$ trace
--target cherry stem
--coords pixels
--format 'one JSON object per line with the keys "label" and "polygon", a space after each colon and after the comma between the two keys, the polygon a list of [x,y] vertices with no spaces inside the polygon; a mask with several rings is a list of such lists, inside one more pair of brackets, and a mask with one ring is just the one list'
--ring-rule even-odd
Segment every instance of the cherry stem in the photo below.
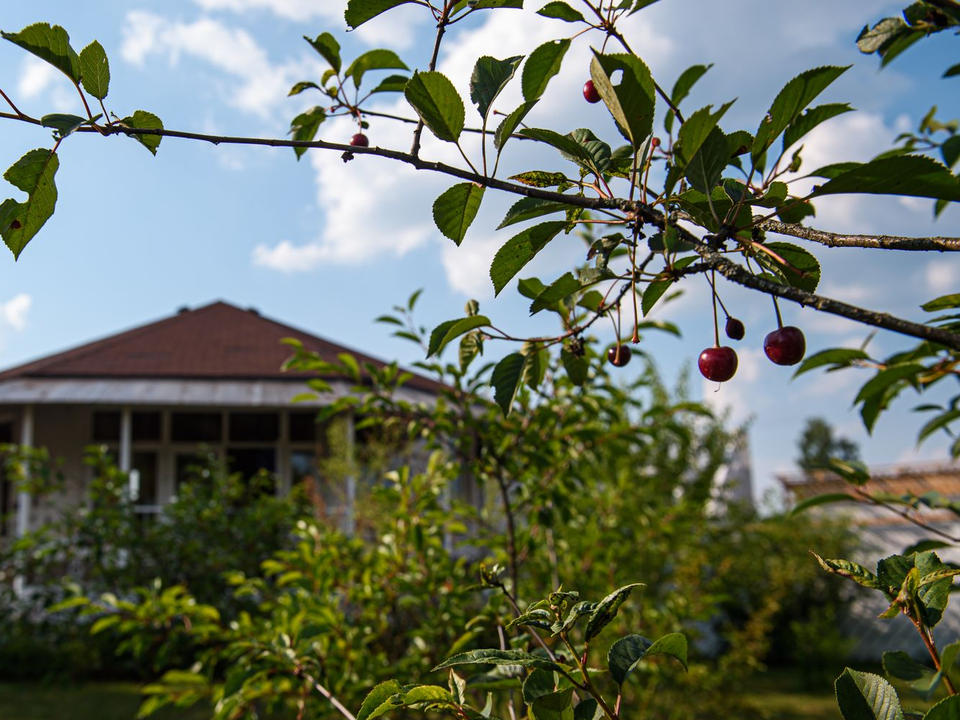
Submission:
{"label": "cherry stem", "polygon": [[777,300],[775,296],[771,296],[774,306],[777,320],[778,328],[779,329],[783,327],[781,314],[779,308]]}
{"label": "cherry stem", "polygon": [[714,333],[715,341],[715,347],[720,347],[719,334],[717,302],[717,295],[714,282],[715,278],[715,270],[712,272],[713,278],[710,282],[712,294],[713,302]]}
{"label": "cherry stem", "polygon": [[716,289],[715,282],[715,270],[712,274],[712,277],[708,277],[708,281],[710,282],[712,288],[716,299],[719,303],[721,308],[723,311],[726,318],[729,319],[731,316],[721,299]]}

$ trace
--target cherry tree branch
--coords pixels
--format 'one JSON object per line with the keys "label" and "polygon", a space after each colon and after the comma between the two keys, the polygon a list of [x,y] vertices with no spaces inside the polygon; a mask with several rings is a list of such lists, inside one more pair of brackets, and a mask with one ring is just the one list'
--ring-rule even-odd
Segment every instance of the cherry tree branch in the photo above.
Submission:
{"label": "cherry tree branch", "polygon": [[852,247],[910,251],[960,252],[960,238],[942,237],[907,237],[880,235],[849,235],[822,231],[795,224],[768,220],[757,225],[760,229],[782,235],[786,235],[819,243],[828,247]]}

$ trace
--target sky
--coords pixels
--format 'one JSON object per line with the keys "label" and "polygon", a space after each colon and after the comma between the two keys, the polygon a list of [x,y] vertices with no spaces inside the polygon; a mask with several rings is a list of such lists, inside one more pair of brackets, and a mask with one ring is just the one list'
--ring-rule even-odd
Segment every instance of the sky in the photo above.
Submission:
{"label": "sky", "polygon": [[[441,236],[432,223],[430,206],[451,180],[364,156],[344,165],[337,153],[310,152],[298,162],[290,149],[209,145],[167,138],[155,158],[132,139],[73,136],[61,145],[57,212],[15,263],[11,254],[0,255],[0,367],[6,367],[220,298],[380,357],[412,364],[422,354],[372,320],[424,287],[418,318],[426,328],[462,315],[464,302],[475,297],[498,327],[526,337],[553,330],[542,316],[528,318],[527,302],[511,287],[495,299],[487,271],[494,253],[513,233],[494,230],[513,199],[488,192],[479,216],[460,248]],[[329,30],[340,39],[345,59],[379,46],[397,50],[411,68],[426,66],[432,44],[432,23],[421,7],[406,5],[346,34],[342,14],[347,0],[104,0],[93,3],[48,0],[42,3],[4,3],[0,9],[0,30],[15,31],[38,20],[63,25],[77,50],[97,38],[108,52],[112,77],[107,107],[122,117],[140,108],[159,115],[167,128],[215,134],[285,137],[292,117],[321,100],[309,93],[287,98],[289,87],[299,80],[319,80],[326,64],[301,38]],[[897,133],[914,129],[934,103],[944,119],[960,116],[959,80],[940,80],[943,70],[955,61],[955,39],[942,36],[920,44],[881,72],[876,58],[859,55],[854,40],[862,26],[898,12],[901,2],[663,0],[631,18],[624,27],[633,47],[666,88],[692,63],[715,63],[684,105],[687,110],[737,99],[721,126],[753,131],[780,87],[802,70],[826,64],[854,65],[817,102],[850,102],[857,110],[817,127],[804,143],[806,169],[844,160],[865,160],[890,147]],[[681,324],[684,337],[646,333],[641,344],[669,383],[690,372],[690,391],[748,427],[758,492],[775,488],[774,474],[792,470],[804,419],[822,415],[860,446],[865,460],[873,465],[947,459],[946,437],[914,443],[924,418],[911,410],[922,401],[911,395],[899,399],[869,437],[851,405],[864,373],[809,373],[793,381],[791,369],[774,366],[763,357],[762,337],[776,326],[769,298],[721,283],[721,298],[747,326],[737,377],[722,386],[702,381],[694,366],[699,352],[712,343],[709,291],[702,277],[683,283],[684,296],[657,310],[654,316]],[[949,255],[821,248],[822,295],[920,320],[922,301],[960,289],[960,260]],[[571,25],[534,15],[544,0],[527,0],[528,9],[477,13],[449,30],[438,65],[465,96],[472,66],[479,56],[510,57],[571,33]],[[846,195],[818,201],[815,227],[842,232],[960,236],[960,207],[951,207],[934,223],[931,202]],[[591,36],[578,37],[529,123],[563,132],[587,126],[616,147],[621,141],[606,109],[583,102],[579,90],[589,74]],[[29,115],[83,111],[67,79],[8,42],[0,45],[0,87]],[[869,333],[862,325],[784,304],[784,321],[804,329],[810,353],[834,346],[858,346]],[[520,274],[551,281],[583,259],[583,245],[572,238],[555,242]],[[0,126],[0,163],[7,167],[29,149],[50,146],[48,130],[4,121]],[[534,168],[559,169],[553,152],[513,142],[500,176]],[[372,145],[408,150],[411,126],[369,117]],[[322,124],[318,137],[346,143],[356,130],[355,124],[340,119]],[[881,331],[869,346],[878,356],[910,346],[910,340]],[[463,164],[451,147],[426,137],[423,157]],[[412,116],[401,96],[384,95],[374,109]],[[516,80],[494,107],[509,112],[520,102]],[[488,342],[490,358],[516,349]],[[610,342],[613,332],[598,324],[600,338]],[[479,118],[467,101],[468,125]],[[640,369],[637,361],[623,370],[626,377]]]}

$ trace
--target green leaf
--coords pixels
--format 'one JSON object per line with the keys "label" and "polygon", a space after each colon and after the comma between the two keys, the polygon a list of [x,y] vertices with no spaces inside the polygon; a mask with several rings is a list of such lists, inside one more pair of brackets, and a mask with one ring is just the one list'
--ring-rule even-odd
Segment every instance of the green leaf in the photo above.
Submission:
{"label": "green leaf", "polygon": [[840,367],[847,367],[859,360],[869,360],[869,355],[861,349],[837,348],[823,351],[808,357],[802,362],[794,374],[794,378],[813,369],[827,365],[834,365]]}
{"label": "green leaf", "polygon": [[796,504],[790,511],[789,516],[793,517],[809,509],[822,505],[843,502],[849,502],[853,499],[849,494],[843,493],[826,493],[808,498]]}
{"label": "green leaf", "polygon": [[440,353],[447,344],[458,337],[477,328],[490,325],[490,321],[486,316],[475,315],[468,317],[444,322],[437,326],[433,331],[429,340],[427,358]]}
{"label": "green leaf", "polygon": [[884,392],[889,386],[902,380],[922,373],[925,369],[921,363],[905,363],[900,365],[894,365],[881,370],[861,388],[853,403],[855,405]]}
{"label": "green leaf", "polygon": [[[490,383],[494,389],[494,399],[501,409],[504,416],[509,415],[518,390],[526,359],[521,353],[513,353],[501,359],[494,368]],[[448,666],[443,664],[436,669]]]}
{"label": "green leaf", "polygon": [[366,72],[371,70],[390,69],[410,70],[394,51],[383,49],[374,49],[362,54],[355,59],[346,70],[344,78],[352,77],[356,88],[359,88],[363,77]]}
{"label": "green leaf", "polygon": [[562,173],[557,173],[542,171],[529,171],[512,176],[508,179],[514,180],[528,186],[544,188],[549,187],[555,187],[567,182],[566,176]]}
{"label": "green leaf", "polygon": [[[653,80],[649,70],[637,56],[623,54],[599,54],[594,49],[594,56],[591,62],[591,77],[597,90],[611,114],[620,132],[636,152],[652,132],[655,104],[655,92]],[[620,83],[615,86],[610,78],[620,71]]]}
{"label": "green leaf", "polygon": [[953,135],[942,143],[941,152],[944,162],[947,167],[952,168],[960,161],[960,135]]}
{"label": "green leaf", "polygon": [[[644,290],[641,303],[642,314],[645,316],[649,314],[657,302],[676,281],[672,279],[666,279],[664,280],[655,280],[649,283]],[[697,258],[697,256],[688,256],[677,260],[674,264],[674,269],[682,269],[693,263]]]}
{"label": "green leaf", "polygon": [[643,583],[633,583],[616,590],[600,601],[588,620],[585,632],[585,639],[588,641],[597,636],[607,624],[611,622],[616,616],[620,607],[636,587],[643,587]]}
{"label": "green leaf", "polygon": [[587,380],[589,369],[589,361],[582,353],[578,354],[572,352],[565,348],[561,352],[561,362],[571,382],[576,386],[582,386]]}
{"label": "green leaf", "polygon": [[817,96],[844,73],[849,67],[826,66],[812,69],[804,72],[790,80],[779,93],[772,104],[765,118],[761,123],[756,134],[752,154],[754,161],[758,160],[781,134]]}
{"label": "green leaf", "polygon": [[892,685],[878,675],[860,672],[846,668],[835,684],[837,700],[844,720],[903,720],[903,715],[897,694]]}
{"label": "green leaf", "polygon": [[514,56],[501,61],[489,56],[483,56],[478,59],[474,67],[470,82],[470,93],[471,101],[476,105],[485,125],[493,103],[513,77],[523,56]]}
{"label": "green leaf", "polygon": [[789,149],[816,127],[827,120],[853,110],[848,103],[835,103],[822,105],[808,109],[791,122],[784,132],[783,149]]}
{"label": "green leaf", "polygon": [[[77,129],[89,121],[85,118],[69,114],[50,114],[42,117],[41,122],[42,126],[56,129],[58,137],[66,137],[71,134]],[[100,117],[99,115],[95,119]]]}
{"label": "green leaf", "polygon": [[550,307],[576,292],[580,289],[580,282],[576,279],[572,273],[568,272],[559,278],[541,292],[530,306],[530,314],[532,315]]}
{"label": "green leaf", "polygon": [[646,656],[650,656],[660,654],[672,657],[682,664],[685,670],[688,669],[688,644],[686,636],[681,633],[670,633],[660,638],[649,647],[646,652]]}
{"label": "green leaf", "polygon": [[942,77],[945,79],[953,77],[960,76],[960,63],[952,66],[945,71]]}
{"label": "green leaf", "polygon": [[481,649],[458,654],[437,665],[431,672],[460,665],[482,664],[505,665],[519,665],[525,667],[538,668],[550,671],[557,671],[566,670],[566,668],[544,657],[518,650]]}
{"label": "green leaf", "polygon": [[[325,121],[326,116],[325,112],[321,106],[316,106],[295,117],[291,123],[290,133],[295,141],[313,142],[320,125]],[[309,149],[305,147],[293,147],[294,151],[298,159]]]}
{"label": "green leaf", "polygon": [[[560,70],[565,55],[570,46],[570,40],[566,39],[549,41],[539,46],[531,53],[524,66],[521,79],[521,84],[524,100],[529,103],[538,100],[544,93],[550,81]],[[543,10],[555,4],[550,2]]]}
{"label": "green leaf", "polygon": [[629,675],[646,654],[648,649],[652,646],[653,642],[639,635],[632,634],[617,640],[611,647],[608,653],[608,664],[611,675],[618,685],[623,685]]}
{"label": "green leaf", "polygon": [[927,156],[908,155],[880,159],[852,167],[815,190],[814,196],[854,193],[908,196],[960,202],[960,181],[942,164]]}
{"label": "green leaf", "polygon": [[[137,110],[130,116],[123,118],[120,123],[129,128],[136,129],[163,130],[163,123],[157,116],[147,111]],[[161,135],[145,134],[137,134],[132,136],[145,147],[155,156],[162,140]]]}
{"label": "green leaf", "polygon": [[413,0],[349,0],[344,16],[346,22],[350,29],[355,29],[366,22],[380,14],[392,8],[407,3],[415,1]]}
{"label": "green leaf", "polygon": [[434,221],[440,231],[459,246],[463,240],[467,231],[477,215],[485,191],[484,187],[467,182],[452,186],[438,197],[433,206],[433,215]]}
{"label": "green leaf", "polygon": [[918,445],[933,433],[940,429],[945,427],[960,418],[960,409],[955,409],[938,415],[924,425],[918,434],[917,441]]}
{"label": "green leaf", "polygon": [[[505,117],[496,130],[494,137],[494,145],[498,153],[502,151],[504,146],[514,133],[516,129],[532,108],[536,105],[536,101],[532,102],[525,102]],[[560,183],[554,183],[555,186]]]}
{"label": "green leaf", "polygon": [[529,705],[538,698],[556,692],[557,686],[557,675],[555,672],[537,668],[532,671],[523,682],[522,693],[524,702]]}
{"label": "green leaf", "polygon": [[596,699],[590,698],[584,698],[578,703],[574,709],[574,720],[601,720],[606,716]]}
{"label": "green leaf", "polygon": [[81,71],[79,57],[70,45],[69,36],[65,29],[58,25],[51,26],[47,23],[35,23],[24,28],[16,33],[9,33],[0,31],[0,36],[52,65],[63,72],[76,83],[81,82]]}
{"label": "green leaf", "polygon": [[[425,709],[432,707],[455,707],[456,704],[449,690],[438,686],[424,685],[403,688],[397,693],[389,696],[378,706],[372,709],[364,716],[364,720],[373,720],[394,710],[417,705],[426,705]],[[376,691],[381,686],[377,686],[371,694]]]}
{"label": "green leaf", "polygon": [[927,312],[934,312],[946,309],[956,308],[960,307],[960,293],[941,296],[922,305],[921,308]]}
{"label": "green leaf", "polygon": [[[719,122],[733,103],[729,102],[720,107],[716,113],[712,113],[712,105],[702,108],[693,113],[682,126],[678,134],[678,151],[682,160],[680,164],[689,163],[711,136],[717,127]],[[724,161],[729,157],[728,148],[723,147]]]}
{"label": "green leaf", "polygon": [[854,562],[840,559],[825,559],[814,553],[813,553],[819,564],[828,572],[853,580],[862,586],[872,589],[881,589],[882,586],[877,576],[862,566]]}
{"label": "green leaf", "polygon": [[960,720],[960,696],[955,695],[946,698],[935,705],[923,716],[923,720]]}
{"label": "green leaf", "polygon": [[789,285],[814,293],[818,287],[821,275],[820,265],[815,256],[800,246],[784,242],[773,242],[764,244],[768,249],[774,252],[790,264],[793,268],[782,265],[775,259],[766,253],[758,252],[756,257],[760,264],[772,271],[776,275],[784,279]]}
{"label": "green leaf", "polygon": [[553,0],[537,11],[537,14],[545,17],[559,19],[568,22],[580,22],[584,21],[583,15],[578,11],[569,6],[568,4],[559,0]]}
{"label": "green leaf", "polygon": [[571,206],[563,203],[537,198],[522,198],[511,206],[503,220],[497,228],[498,230],[511,225],[545,215],[569,210]]}
{"label": "green leaf", "polygon": [[409,79],[407,76],[399,75],[390,75],[382,80],[375,88],[370,91],[371,94],[390,92],[403,92]]}
{"label": "green leaf", "polygon": [[294,96],[299,94],[308,89],[312,89],[321,90],[320,86],[313,82],[305,81],[294,84],[288,93],[288,96]]}
{"label": "green leaf", "polygon": [[417,71],[409,80],[404,90],[404,96],[430,130],[442,141],[457,143],[465,122],[465,111],[463,102],[450,80],[438,72],[421,72]]}
{"label": "green leaf", "polygon": [[[714,65],[712,63],[708,65],[694,65],[686,69],[677,80],[670,95],[671,101],[675,106],[679,106],[682,101],[687,97],[694,84]],[[674,114],[672,110],[668,110],[666,117],[664,119],[664,128],[668,133],[672,132],[674,118]]]}
{"label": "green leaf", "polygon": [[459,360],[461,371],[464,373],[471,363],[478,354],[482,354],[482,341],[478,333],[472,332],[465,335],[461,340],[459,347]]}
{"label": "green leaf", "polygon": [[719,183],[723,172],[729,161],[728,143],[725,134],[718,128],[714,128],[708,137],[687,165],[685,171],[685,176],[693,188],[707,194]]}
{"label": "green leaf", "polygon": [[102,101],[108,94],[110,78],[109,63],[105,51],[98,41],[95,40],[82,50],[79,56],[80,71],[83,88],[91,95]]}
{"label": "green leaf", "polygon": [[572,703],[572,687],[566,690],[541,696],[535,699],[530,706],[530,720],[574,720],[574,711]]}
{"label": "green leaf", "polygon": [[78,607],[85,607],[90,605],[90,601],[87,597],[81,596],[74,596],[46,608],[46,612],[51,614]]}
{"label": "green leaf", "polygon": [[341,67],[340,44],[330,32],[323,32],[313,39],[303,35],[303,39],[307,41],[315,51],[323,57],[331,66],[335,72],[339,72]]}
{"label": "green leaf", "polygon": [[38,149],[27,152],[5,172],[4,178],[29,196],[22,204],[14,199],[7,199],[0,206],[0,234],[17,260],[25,247],[53,214],[58,195],[54,180],[59,164],[59,157],[50,150]]}
{"label": "green leaf", "polygon": [[511,279],[557,235],[566,228],[567,223],[562,221],[552,221],[531,227],[514,236],[503,245],[497,253],[491,266],[490,274],[497,296]]}

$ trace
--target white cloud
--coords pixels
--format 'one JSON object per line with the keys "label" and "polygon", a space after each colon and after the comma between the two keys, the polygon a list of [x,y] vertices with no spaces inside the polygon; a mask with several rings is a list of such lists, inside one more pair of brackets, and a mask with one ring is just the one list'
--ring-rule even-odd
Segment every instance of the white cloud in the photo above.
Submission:
{"label": "white cloud", "polygon": [[346,7],[346,0],[194,0],[203,10],[227,10],[235,12],[244,12],[265,10],[285,19],[300,21],[309,20],[320,17],[331,19],[343,19],[343,14]]}
{"label": "white cloud", "polygon": [[9,300],[5,302],[0,302],[0,323],[17,331],[23,331],[27,324],[27,316],[32,304],[32,300],[31,296],[25,293],[20,293]]}
{"label": "white cloud", "polygon": [[932,293],[941,294],[960,291],[960,268],[955,260],[949,256],[939,255],[931,259],[927,265],[924,273],[927,286]]}
{"label": "white cloud", "polygon": [[172,67],[177,66],[183,55],[203,60],[236,79],[237,83],[225,88],[223,94],[227,103],[246,112],[266,118],[270,116],[286,96],[291,84],[304,77],[316,74],[317,61],[302,60],[273,65],[266,52],[245,29],[230,27],[210,18],[202,18],[190,23],[175,22],[145,11],[132,11],[127,14],[122,31],[121,55],[129,63],[142,66],[151,55],[165,56]]}
{"label": "white cloud", "polygon": [[18,91],[21,96],[28,99],[38,96],[46,90],[56,79],[58,72],[54,67],[45,61],[33,56],[27,56],[24,60],[21,74],[18,83]]}

